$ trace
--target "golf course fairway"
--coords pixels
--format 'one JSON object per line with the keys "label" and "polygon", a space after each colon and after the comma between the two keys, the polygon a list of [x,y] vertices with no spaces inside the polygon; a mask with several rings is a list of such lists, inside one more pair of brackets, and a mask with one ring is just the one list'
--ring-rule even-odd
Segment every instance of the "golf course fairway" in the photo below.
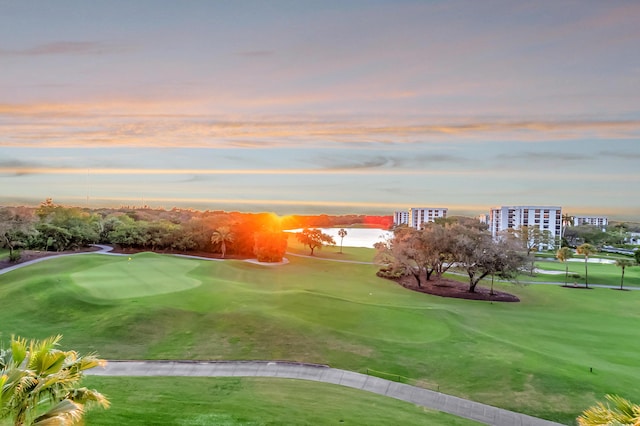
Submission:
{"label": "golf course fairway", "polygon": [[[62,345],[84,353],[95,352],[107,359],[283,360],[324,364],[335,367],[388,378],[570,425],[580,412],[608,393],[616,393],[631,400],[640,401],[637,329],[640,325],[640,292],[605,289],[583,290],[550,285],[518,286],[498,283],[495,288],[518,295],[520,303],[495,303],[443,298],[410,291],[375,275],[376,266],[291,257],[289,264],[277,266],[257,265],[242,261],[207,261],[155,254],[141,254],[125,257],[90,254],[49,260],[0,275],[0,297],[6,302],[0,314],[4,338],[12,334],[40,339],[58,333],[64,335]],[[120,277],[108,285],[110,274]]]}

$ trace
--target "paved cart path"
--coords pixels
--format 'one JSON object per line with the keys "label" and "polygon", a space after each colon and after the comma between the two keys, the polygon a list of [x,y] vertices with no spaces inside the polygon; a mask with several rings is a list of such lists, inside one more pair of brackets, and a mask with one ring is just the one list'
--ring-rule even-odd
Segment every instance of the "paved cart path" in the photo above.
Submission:
{"label": "paved cart path", "polygon": [[264,377],[298,379],[322,382],[350,387],[405,401],[428,408],[444,412],[490,425],[501,426],[556,426],[560,424],[545,420],[433,391],[355,372],[333,368],[323,365],[277,361],[109,361],[107,366],[86,371],[87,375],[106,376],[170,376],[193,377]]}

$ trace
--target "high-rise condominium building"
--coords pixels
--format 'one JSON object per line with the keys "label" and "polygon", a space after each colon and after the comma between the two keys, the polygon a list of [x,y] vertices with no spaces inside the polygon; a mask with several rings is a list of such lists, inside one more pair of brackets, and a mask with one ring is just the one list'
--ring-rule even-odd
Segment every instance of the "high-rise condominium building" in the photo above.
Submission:
{"label": "high-rise condominium building", "polygon": [[406,211],[398,211],[394,212],[394,225],[398,225],[405,224],[411,227],[419,229],[424,223],[433,222],[438,218],[446,218],[448,208],[441,208],[421,207],[419,208],[411,208]]}
{"label": "high-rise condominium building", "polygon": [[400,225],[404,224],[408,225],[409,221],[409,212],[410,211],[407,210],[403,211],[395,211],[394,214],[394,225]]}
{"label": "high-rise condominium building", "polygon": [[503,231],[510,229],[519,229],[524,226],[537,228],[543,231],[550,231],[553,241],[560,237],[562,226],[562,211],[560,206],[503,206],[490,209],[489,224],[492,236],[495,239],[499,237]]}
{"label": "high-rise condominium building", "polygon": [[408,221],[409,226],[417,229],[421,228],[424,223],[434,222],[438,218],[446,218],[448,209],[446,208],[441,208],[421,207],[419,208],[410,208],[408,212],[409,216]]}
{"label": "high-rise condominium building", "polygon": [[573,216],[573,225],[576,226],[587,224],[588,225],[596,226],[603,229],[608,225],[608,217],[588,216]]}

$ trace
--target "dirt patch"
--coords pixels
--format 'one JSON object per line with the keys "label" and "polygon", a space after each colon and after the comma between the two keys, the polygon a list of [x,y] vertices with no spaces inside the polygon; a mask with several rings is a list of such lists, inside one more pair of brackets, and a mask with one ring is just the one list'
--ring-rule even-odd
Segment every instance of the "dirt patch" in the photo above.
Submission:
{"label": "dirt patch", "polygon": [[86,252],[93,252],[101,250],[99,247],[86,247],[79,249],[75,250],[63,251],[49,251],[27,250],[21,250],[21,256],[19,260],[15,262],[11,262],[7,259],[0,260],[0,270],[9,267],[30,261],[42,258],[60,255],[81,253]]}
{"label": "dirt patch", "polygon": [[501,302],[519,302],[520,300],[517,296],[504,292],[494,290],[492,295],[490,289],[484,287],[476,286],[474,293],[470,293],[468,284],[444,278],[433,278],[425,283],[421,287],[417,287],[415,279],[410,276],[405,276],[393,281],[406,288],[415,291],[443,297],[456,298],[472,300],[494,301]]}

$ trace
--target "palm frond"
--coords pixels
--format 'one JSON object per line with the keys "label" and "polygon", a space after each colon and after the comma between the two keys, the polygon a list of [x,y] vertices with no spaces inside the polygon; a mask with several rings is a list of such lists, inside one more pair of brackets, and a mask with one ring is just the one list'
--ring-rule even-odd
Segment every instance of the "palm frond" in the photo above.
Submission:
{"label": "palm frond", "polygon": [[84,412],[84,408],[82,404],[72,401],[68,399],[64,399],[57,404],[45,413],[37,417],[33,422],[33,426],[70,426],[75,424],[82,419]]}
{"label": "palm frond", "polygon": [[84,387],[84,388],[73,389],[67,396],[67,398],[75,402],[82,404],[90,404],[94,403],[104,408],[108,408],[110,405],[110,403],[106,397],[98,391]]}
{"label": "palm frond", "polygon": [[635,404],[626,399],[616,395],[606,395],[605,398],[613,404],[613,408],[608,404],[600,402],[584,411],[577,419],[579,426],[640,426],[640,405]]}
{"label": "palm frond", "polygon": [[28,368],[40,372],[43,365],[47,364],[41,359],[53,351],[55,346],[57,346],[62,337],[61,335],[57,335],[41,340],[31,340],[29,343]]}
{"label": "palm frond", "polygon": [[23,338],[12,336],[10,346],[10,352],[13,365],[18,366],[22,364],[25,359],[27,355],[27,340]]}

